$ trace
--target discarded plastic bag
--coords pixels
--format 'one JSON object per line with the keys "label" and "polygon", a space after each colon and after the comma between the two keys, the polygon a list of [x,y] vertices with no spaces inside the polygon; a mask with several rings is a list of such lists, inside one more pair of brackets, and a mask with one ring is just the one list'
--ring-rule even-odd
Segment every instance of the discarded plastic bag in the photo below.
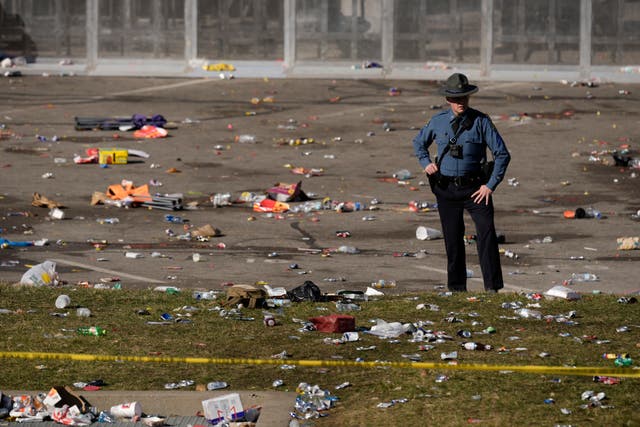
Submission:
{"label": "discarded plastic bag", "polygon": [[20,284],[36,286],[57,285],[58,283],[58,276],[56,271],[56,263],[48,260],[40,264],[34,266],[27,271],[21,278]]}
{"label": "discarded plastic bag", "polygon": [[403,334],[408,332],[409,328],[408,325],[404,325],[399,322],[387,322],[381,319],[377,319],[376,325],[372,326],[368,333],[385,339],[388,338],[395,338]]}

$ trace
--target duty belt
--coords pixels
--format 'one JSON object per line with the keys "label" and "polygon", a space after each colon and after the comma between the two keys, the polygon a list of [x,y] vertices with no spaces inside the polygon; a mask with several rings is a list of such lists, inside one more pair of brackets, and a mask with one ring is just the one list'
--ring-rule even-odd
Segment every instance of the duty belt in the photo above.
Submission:
{"label": "duty belt", "polygon": [[482,178],[480,174],[470,174],[472,175],[458,176],[443,176],[448,182],[460,187],[467,186],[480,182]]}

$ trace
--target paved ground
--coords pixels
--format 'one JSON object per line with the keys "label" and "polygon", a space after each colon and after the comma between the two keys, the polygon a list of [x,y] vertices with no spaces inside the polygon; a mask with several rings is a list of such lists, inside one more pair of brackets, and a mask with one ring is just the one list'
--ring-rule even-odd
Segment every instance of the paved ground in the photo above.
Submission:
{"label": "paved ground", "polygon": [[[420,224],[439,229],[437,212],[409,212],[409,200],[434,201],[412,152],[411,138],[444,101],[436,94],[436,82],[355,80],[251,80],[49,77],[1,78],[0,121],[3,125],[0,214],[1,237],[13,240],[49,239],[49,246],[0,250],[0,260],[20,262],[12,267],[0,267],[0,279],[16,283],[29,265],[55,259],[61,279],[73,283],[117,276],[127,288],[167,285],[189,288],[221,289],[223,282],[250,283],[260,280],[289,289],[311,279],[327,292],[341,288],[360,289],[379,279],[396,280],[395,292],[433,289],[445,282],[443,240],[419,241],[414,234]],[[595,87],[580,85],[494,82],[482,84],[480,92],[472,98],[472,106],[491,114],[514,156],[506,178],[517,180],[518,186],[503,182],[496,193],[497,227],[507,238],[502,248],[518,254],[519,258],[502,258],[508,290],[544,291],[579,271],[598,274],[599,282],[573,285],[580,292],[602,291],[623,294],[638,291],[637,281],[630,279],[637,270],[639,251],[616,251],[616,237],[640,235],[639,224],[630,217],[640,208],[637,170],[613,166],[609,151],[627,143],[633,148],[640,130],[639,87],[602,83]],[[168,227],[180,235],[182,226],[164,222],[165,211],[89,205],[92,193],[124,179],[141,186],[154,178],[164,184],[153,191],[185,194],[185,201],[198,202],[195,210],[177,212],[196,228],[209,223],[223,232],[209,242],[185,242],[166,236]],[[379,210],[344,213],[286,214],[276,218],[253,212],[248,204],[215,209],[209,200],[211,194],[229,192],[235,197],[245,190],[260,194],[277,182],[297,183],[309,194],[339,202],[354,201],[367,205],[377,198]],[[163,140],[136,140],[126,131],[74,131],[75,116],[129,116],[135,113],[160,114],[179,125]],[[71,158],[91,147],[119,147],[146,151],[150,158],[102,169],[96,164],[75,165]],[[50,220],[47,209],[30,206],[35,191],[65,205],[66,220]],[[562,211],[591,205],[604,212],[604,219],[566,220]],[[316,252],[345,245],[355,246],[362,252],[324,257]],[[294,174],[286,166],[323,169],[323,175],[309,177]],[[416,176],[406,184],[390,179],[395,171],[406,168]],[[468,246],[468,262],[476,277],[481,277],[474,246]],[[257,144],[233,142],[235,135],[256,134]],[[281,142],[303,137],[315,139],[313,144],[293,146]],[[89,239],[109,241],[106,249],[96,252]],[[118,217],[118,225],[96,223],[97,218]],[[606,164],[590,161],[591,151],[600,152]],[[144,259],[125,258],[125,251],[141,252]],[[481,281],[472,278],[470,290],[482,290]],[[335,236],[338,230],[350,230],[350,239]],[[425,251],[426,257],[394,256]],[[389,96],[390,87],[400,88],[400,96]],[[190,261],[193,253],[201,254],[201,262]],[[166,257],[152,258],[151,252],[160,252]],[[553,243],[538,243],[547,235]],[[28,212],[30,216],[12,216],[17,212]],[[394,130],[385,132],[384,122]],[[50,171],[54,178],[41,177]],[[287,268],[296,262],[298,270]],[[174,167],[179,173],[165,172]]]}

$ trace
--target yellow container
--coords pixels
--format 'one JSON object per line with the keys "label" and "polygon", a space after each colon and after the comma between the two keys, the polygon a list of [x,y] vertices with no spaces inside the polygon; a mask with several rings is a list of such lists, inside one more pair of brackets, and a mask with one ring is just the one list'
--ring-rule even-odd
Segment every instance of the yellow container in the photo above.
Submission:
{"label": "yellow container", "polygon": [[117,149],[114,148],[110,149],[99,149],[99,164],[127,164],[128,158],[128,151],[125,149]]}

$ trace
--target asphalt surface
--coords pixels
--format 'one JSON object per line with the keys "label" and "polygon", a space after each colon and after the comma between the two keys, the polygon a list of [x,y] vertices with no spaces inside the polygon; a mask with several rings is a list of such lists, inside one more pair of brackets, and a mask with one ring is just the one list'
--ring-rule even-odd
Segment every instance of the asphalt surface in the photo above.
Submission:
{"label": "asphalt surface", "polygon": [[[436,93],[436,82],[353,80],[246,80],[58,77],[25,77],[0,80],[4,100],[0,115],[3,124],[1,186],[2,237],[16,241],[48,239],[48,246],[2,250],[1,279],[17,283],[28,266],[48,259],[57,261],[59,277],[70,284],[119,276],[124,287],[139,288],[166,285],[188,288],[221,289],[223,284],[265,282],[290,289],[310,279],[327,291],[344,288],[362,289],[380,279],[397,281],[396,293],[437,288],[446,282],[443,240],[421,241],[414,238],[417,226],[440,227],[436,211],[413,213],[407,207],[411,200],[435,202],[412,152],[411,139],[444,101]],[[595,87],[579,85],[494,82],[483,84],[471,105],[492,115],[514,158],[505,179],[495,194],[496,226],[507,238],[501,248],[519,256],[502,260],[508,290],[543,291],[580,271],[598,274],[600,281],[576,285],[580,292],[630,293],[638,290],[637,282],[628,278],[637,269],[638,251],[616,251],[616,237],[640,235],[632,215],[639,209],[637,170],[612,166],[611,154],[596,155],[598,162],[590,161],[591,153],[615,150],[625,143],[633,147],[639,128],[638,87],[601,83]],[[174,212],[196,228],[209,224],[222,232],[208,242],[186,241],[167,236],[167,228],[184,235],[184,225],[165,222],[166,211],[142,208],[124,209],[104,205],[90,206],[91,195],[125,179],[140,187],[153,179],[163,184],[150,192],[184,194],[184,203],[195,203],[194,209]],[[277,183],[298,183],[309,196],[340,202],[357,201],[368,208],[376,198],[379,210],[342,213],[333,211],[272,215],[252,212],[251,203],[213,208],[210,195],[229,192],[235,200],[245,191],[261,194]],[[74,131],[74,117],[129,117],[135,113],[160,114],[179,126],[162,139],[135,139],[129,131]],[[137,149],[149,153],[149,159],[132,157],[127,165],[74,164],[73,156],[93,147]],[[35,191],[64,205],[65,220],[50,219],[49,209],[30,206]],[[566,220],[562,211],[590,206],[599,209],[606,218],[599,220]],[[475,273],[468,286],[473,292],[483,288],[474,246],[468,246],[468,267]],[[343,245],[359,248],[360,254],[321,255]],[[322,170],[321,176],[295,175],[290,167]],[[414,178],[397,183],[392,174],[407,168]],[[255,134],[257,143],[233,142],[236,135]],[[289,139],[313,138],[313,144],[290,146]],[[118,217],[119,224],[99,224],[98,219]],[[144,258],[126,258],[125,252],[140,252]],[[109,242],[98,252],[91,242]],[[350,238],[337,237],[336,231],[350,231]],[[400,90],[400,96],[389,96],[391,86]],[[201,254],[200,262],[192,262],[193,253]],[[475,232],[467,216],[469,235]],[[548,235],[553,243],[540,243]],[[425,257],[412,256],[423,250]]]}

